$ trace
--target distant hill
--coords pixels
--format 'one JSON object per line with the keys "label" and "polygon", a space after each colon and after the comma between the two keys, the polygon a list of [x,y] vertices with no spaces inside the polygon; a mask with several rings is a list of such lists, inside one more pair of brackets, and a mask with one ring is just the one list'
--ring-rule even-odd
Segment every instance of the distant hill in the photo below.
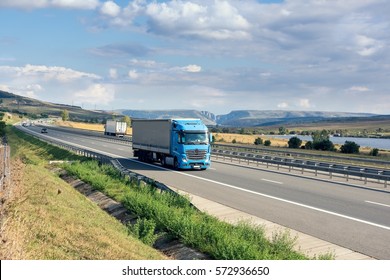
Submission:
{"label": "distant hill", "polygon": [[78,120],[85,121],[94,120],[100,122],[113,116],[110,113],[85,110],[78,106],[74,106],[63,104],[59,104],[41,101],[34,99],[17,95],[4,91],[0,91],[0,110],[4,111],[8,111],[32,117],[60,116],[63,110],[68,110],[70,118],[73,120]]}
{"label": "distant hill", "polygon": [[237,111],[233,111],[225,115],[219,115],[216,120],[219,125],[226,126],[246,127],[265,126],[272,126],[292,124],[300,124],[316,122],[328,120],[348,118],[359,117],[370,117],[375,116],[374,114],[362,113],[331,112],[313,111],[293,111],[271,110],[241,110]]}
{"label": "distant hill", "polygon": [[208,125],[218,125],[230,127],[244,127],[267,126],[294,125],[298,125],[322,122],[334,121],[339,122],[345,120],[351,122],[353,122],[356,117],[356,121],[360,121],[363,119],[376,116],[375,114],[362,113],[328,112],[314,111],[316,112],[294,111],[270,110],[245,110],[233,111],[225,115],[215,115],[207,111],[185,110],[119,110],[118,112],[124,115],[128,115],[132,118],[155,118],[159,119],[166,118],[200,118]]}
{"label": "distant hill", "polygon": [[121,114],[130,116],[132,118],[156,119],[177,118],[193,118],[200,119],[207,125],[216,125],[216,116],[211,113],[206,111],[188,110],[118,110],[117,112]]}

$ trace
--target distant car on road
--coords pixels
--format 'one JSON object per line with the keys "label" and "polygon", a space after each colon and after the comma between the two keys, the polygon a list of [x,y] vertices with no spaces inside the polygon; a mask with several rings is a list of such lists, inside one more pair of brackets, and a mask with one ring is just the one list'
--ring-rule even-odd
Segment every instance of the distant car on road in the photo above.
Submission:
{"label": "distant car on road", "polygon": [[47,128],[42,128],[41,131],[41,133],[48,133]]}

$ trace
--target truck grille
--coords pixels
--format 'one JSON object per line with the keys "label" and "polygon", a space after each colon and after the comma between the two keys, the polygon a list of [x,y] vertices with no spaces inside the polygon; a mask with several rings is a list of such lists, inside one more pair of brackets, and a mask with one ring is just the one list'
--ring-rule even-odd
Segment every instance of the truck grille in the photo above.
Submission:
{"label": "truck grille", "polygon": [[187,150],[186,153],[187,158],[191,160],[201,160],[206,159],[206,155],[207,151],[205,150],[201,150],[195,149],[197,150]]}

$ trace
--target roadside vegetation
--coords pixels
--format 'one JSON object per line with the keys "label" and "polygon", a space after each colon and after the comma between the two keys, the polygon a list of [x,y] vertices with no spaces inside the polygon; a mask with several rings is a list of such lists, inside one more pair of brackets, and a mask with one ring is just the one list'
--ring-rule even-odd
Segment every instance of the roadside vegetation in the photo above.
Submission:
{"label": "roadside vegetation", "polygon": [[69,173],[85,181],[114,199],[124,204],[127,208],[141,217],[142,224],[137,226],[145,228],[141,236],[151,241],[157,232],[166,231],[186,244],[208,254],[216,259],[230,259],[234,260],[243,259],[307,259],[304,255],[293,250],[295,241],[287,232],[275,233],[271,241],[266,238],[262,227],[255,227],[245,222],[235,226],[219,220],[192,207],[189,200],[184,197],[171,194],[167,192],[159,192],[156,188],[149,186],[141,187],[130,182],[122,177],[119,171],[108,165],[100,165],[92,160],[87,162],[70,164],[64,167]]}

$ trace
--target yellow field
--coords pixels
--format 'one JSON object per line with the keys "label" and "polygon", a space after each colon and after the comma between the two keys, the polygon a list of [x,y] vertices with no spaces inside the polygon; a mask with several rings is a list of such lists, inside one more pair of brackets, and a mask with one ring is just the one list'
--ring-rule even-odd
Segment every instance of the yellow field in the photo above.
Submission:
{"label": "yellow field", "polygon": [[259,138],[259,137],[264,140],[262,141],[268,140],[272,141],[271,142],[271,146],[278,147],[287,147],[288,145],[288,140],[286,139],[282,139],[272,138],[268,136],[258,135],[245,135],[239,134],[221,133],[217,133],[215,134],[214,134],[216,142],[224,142],[231,143],[235,138],[236,142],[236,143],[249,144],[254,144],[255,139]]}
{"label": "yellow field", "polygon": [[[80,129],[90,130],[95,131],[99,131],[103,132],[104,130],[104,124],[83,123],[78,122],[66,121],[58,121],[55,123],[59,126],[75,128]],[[132,133],[132,128],[127,128],[127,135],[131,135]]]}

